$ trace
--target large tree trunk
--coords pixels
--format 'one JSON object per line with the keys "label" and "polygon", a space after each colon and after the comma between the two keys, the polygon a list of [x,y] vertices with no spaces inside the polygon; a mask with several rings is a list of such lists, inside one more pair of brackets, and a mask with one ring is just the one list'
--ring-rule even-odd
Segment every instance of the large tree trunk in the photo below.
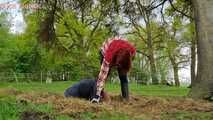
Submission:
{"label": "large tree trunk", "polygon": [[194,31],[193,34],[191,44],[191,83],[192,85],[195,81],[195,73],[196,59],[196,39]]}
{"label": "large tree trunk", "polygon": [[213,7],[213,1],[211,0],[192,0],[193,5],[195,12],[195,16],[196,30],[198,41],[198,48],[197,46],[198,52],[198,68],[196,80],[193,84],[189,95],[193,98],[203,98],[213,96],[213,13],[212,15]]}
{"label": "large tree trunk", "polygon": [[[194,29],[193,28],[192,30],[192,34],[191,43],[191,67],[190,65],[191,69],[191,85],[195,82],[196,78],[195,80],[196,72],[195,74],[196,68],[196,53],[197,39],[196,34]],[[190,13],[192,17],[193,15],[194,17],[194,10],[192,6],[190,7],[191,11]],[[193,19],[190,19],[191,25],[191,27],[194,28],[194,21]]]}
{"label": "large tree trunk", "polygon": [[159,84],[158,77],[157,78],[157,73],[155,64],[155,60],[153,54],[149,54],[152,56],[149,57],[150,61],[149,59],[150,63],[151,73],[152,80],[152,84]]}
{"label": "large tree trunk", "polygon": [[149,55],[150,68],[151,72],[152,83],[155,84],[159,84],[159,82],[157,76],[157,72],[156,68],[154,55],[153,51],[153,47],[151,41],[152,43],[151,36],[152,35],[149,35],[151,32],[151,30],[149,34],[149,32],[147,33],[148,35],[148,41]]}
{"label": "large tree trunk", "polygon": [[178,65],[176,64],[174,64],[173,67],[174,74],[175,86],[179,87],[180,85],[179,77],[178,72]]}
{"label": "large tree trunk", "polygon": [[175,57],[173,57],[169,52],[170,56],[169,54],[169,59],[170,59],[173,69],[174,74],[173,72],[174,76],[175,86],[179,87],[180,85],[179,77],[178,72],[178,64],[176,62]]}
{"label": "large tree trunk", "polygon": [[150,17],[149,13],[146,13],[147,17],[146,25],[147,33],[147,44],[149,52],[149,56],[150,68],[151,72],[152,84],[159,84],[159,81],[157,77],[157,72],[155,62],[154,54],[154,50],[152,40],[152,36],[150,22]]}

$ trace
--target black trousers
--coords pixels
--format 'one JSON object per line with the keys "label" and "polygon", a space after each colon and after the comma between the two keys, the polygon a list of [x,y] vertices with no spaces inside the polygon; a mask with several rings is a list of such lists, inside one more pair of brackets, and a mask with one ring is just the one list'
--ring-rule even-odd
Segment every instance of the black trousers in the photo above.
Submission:
{"label": "black trousers", "polygon": [[[122,96],[127,99],[128,99],[129,95],[128,84],[128,80],[127,73],[120,72],[122,71],[122,68],[118,68],[120,69],[117,69],[119,76],[121,87]],[[102,50],[99,51],[100,59],[100,64],[104,63],[103,62],[104,56]],[[108,74],[109,76],[110,73],[111,67]]]}

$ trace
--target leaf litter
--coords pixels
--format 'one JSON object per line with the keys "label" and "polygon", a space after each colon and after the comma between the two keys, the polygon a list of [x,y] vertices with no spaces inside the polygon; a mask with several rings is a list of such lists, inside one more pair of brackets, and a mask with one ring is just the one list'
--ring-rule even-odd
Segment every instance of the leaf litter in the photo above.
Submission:
{"label": "leaf litter", "polygon": [[75,117],[82,113],[89,112],[96,113],[97,117],[100,113],[104,112],[113,113],[117,112],[118,113],[122,113],[135,118],[143,116],[147,116],[152,119],[159,119],[161,114],[166,113],[171,113],[183,111],[196,112],[212,112],[213,110],[213,103],[203,100],[194,100],[189,98],[179,97],[163,97],[147,96],[131,95],[129,101],[126,101],[121,98],[120,95],[113,94],[109,94],[110,96],[110,100],[108,101],[103,101],[102,103],[98,104],[94,104],[89,101],[83,99],[73,98],[66,98],[63,96],[59,94],[46,92],[41,93],[37,92],[19,92],[15,90],[8,90],[8,93],[15,95],[18,101],[23,101],[26,103],[31,102],[29,103],[40,104],[52,104],[54,109],[54,110],[58,111],[55,113],[60,114],[68,115],[74,117]]}

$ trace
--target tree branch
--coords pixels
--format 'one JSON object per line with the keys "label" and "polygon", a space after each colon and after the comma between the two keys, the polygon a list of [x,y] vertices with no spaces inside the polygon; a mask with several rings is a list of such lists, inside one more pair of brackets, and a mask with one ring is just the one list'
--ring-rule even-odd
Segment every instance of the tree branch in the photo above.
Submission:
{"label": "tree branch", "polygon": [[157,8],[162,5],[162,7],[167,0],[163,0],[162,2],[157,5],[150,8],[149,10],[152,10]]}
{"label": "tree branch", "polygon": [[156,60],[159,60],[164,58],[168,58],[168,56],[166,54],[165,56],[161,56],[156,58]]}
{"label": "tree branch", "polygon": [[172,0],[169,0],[169,2],[172,8],[179,13],[188,18],[193,19],[195,19],[193,17],[188,15],[182,11],[181,11],[176,8],[175,7],[172,2]]}
{"label": "tree branch", "polygon": [[189,62],[189,60],[185,60],[177,62],[177,64],[180,64]]}
{"label": "tree branch", "polygon": [[163,13],[164,8],[164,4],[163,4],[160,11],[163,22],[164,26],[166,24],[168,24],[165,19],[165,17]]}
{"label": "tree branch", "polygon": [[136,51],[136,52],[144,55],[149,58],[149,55],[141,51],[137,50]]}

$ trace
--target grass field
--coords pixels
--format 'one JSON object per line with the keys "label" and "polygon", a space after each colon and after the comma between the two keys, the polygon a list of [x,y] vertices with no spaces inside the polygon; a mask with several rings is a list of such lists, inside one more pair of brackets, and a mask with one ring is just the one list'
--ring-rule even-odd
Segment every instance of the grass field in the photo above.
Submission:
{"label": "grass field", "polygon": [[[65,82],[53,82],[52,84],[30,83],[0,83],[0,120],[43,120],[94,120],[150,120],[154,119],[169,120],[213,120],[213,113],[211,107],[213,107],[213,104],[203,101],[199,102],[195,102],[189,99],[189,100],[185,98],[190,90],[185,87],[172,87],[159,85],[157,86],[146,86],[142,85],[130,84],[130,92],[133,97],[128,103],[122,101],[117,97],[120,93],[120,84],[106,84],[106,90],[110,93],[115,95],[111,103],[105,103],[97,105],[94,105],[85,100],[75,99],[71,99],[67,100],[62,97],[64,90],[73,84],[75,82],[69,81]],[[10,89],[21,92],[20,94],[11,94]],[[23,97],[28,101],[21,101]],[[43,95],[42,93],[48,93]]]}
{"label": "grass field", "polygon": [[[186,96],[188,93],[189,89],[186,87],[174,87],[159,85],[152,85],[146,86],[144,85],[130,84],[129,89],[130,87],[130,91],[132,94],[150,96]],[[14,88],[19,90],[28,91],[39,91],[41,92],[45,91],[52,92],[56,93],[63,94],[64,90],[76,82],[70,81],[66,81],[68,82],[54,82],[51,84],[47,84],[35,83],[2,83],[0,84],[0,88]],[[120,84],[116,84],[106,84],[106,90],[110,92],[116,93],[120,93]]]}

